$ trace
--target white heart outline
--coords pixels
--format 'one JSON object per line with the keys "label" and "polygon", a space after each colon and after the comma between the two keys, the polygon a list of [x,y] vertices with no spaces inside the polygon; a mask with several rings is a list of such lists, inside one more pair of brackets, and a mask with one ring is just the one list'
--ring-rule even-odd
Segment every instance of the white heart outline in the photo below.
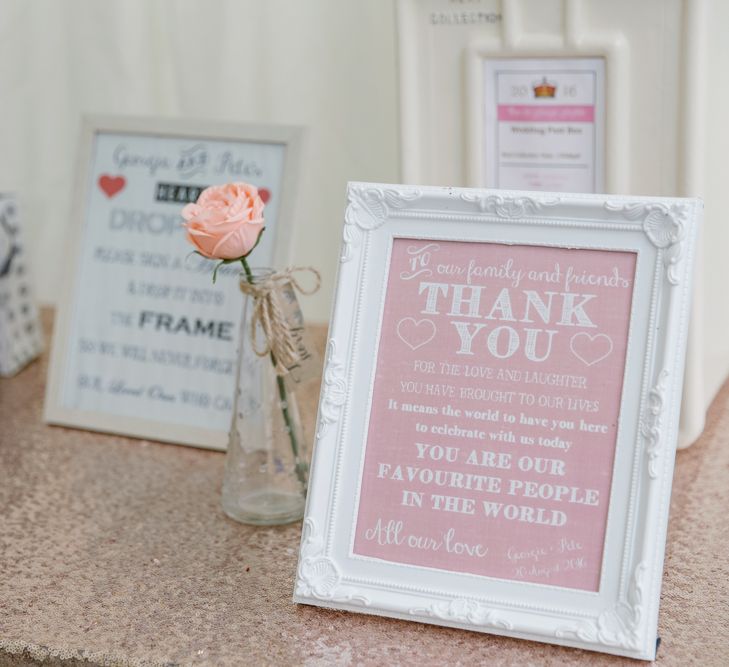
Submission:
{"label": "white heart outline", "polygon": [[[606,334],[602,333],[598,333],[593,336],[586,332],[578,332],[571,337],[570,344],[570,349],[573,355],[589,367],[607,358],[613,352],[613,340]],[[583,336],[587,337],[590,343],[592,343],[597,339],[605,339],[609,342],[609,347],[606,353],[599,357],[589,362],[574,349],[574,343],[576,339]]]}
{"label": "white heart outline", "polygon": [[[435,324],[433,321],[426,318],[416,321],[413,317],[407,317],[400,320],[399,321],[396,328],[396,333],[400,340],[407,345],[410,349],[414,351],[431,342],[436,335],[437,331]],[[403,336],[400,332],[400,326],[406,322],[412,322],[417,329],[421,324],[426,323],[430,324],[432,328],[432,334],[425,340],[414,346],[407,340]]]}

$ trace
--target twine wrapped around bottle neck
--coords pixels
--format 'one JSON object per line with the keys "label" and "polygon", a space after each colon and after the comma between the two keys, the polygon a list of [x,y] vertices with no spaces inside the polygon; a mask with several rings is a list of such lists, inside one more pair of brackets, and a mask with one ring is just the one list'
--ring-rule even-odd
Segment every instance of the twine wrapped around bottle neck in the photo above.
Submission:
{"label": "twine wrapped around bottle neck", "polygon": [[[288,267],[282,270],[262,276],[250,283],[245,276],[241,276],[240,287],[242,292],[253,299],[253,308],[251,316],[251,348],[260,357],[271,355],[277,375],[284,376],[301,361],[295,337],[290,327],[281,301],[283,289],[287,283],[295,290],[307,296],[318,291],[321,281],[320,273],[312,267]],[[315,280],[313,287],[305,289],[294,275],[294,273],[309,272]],[[258,326],[262,329],[264,345],[260,346],[256,335]]]}

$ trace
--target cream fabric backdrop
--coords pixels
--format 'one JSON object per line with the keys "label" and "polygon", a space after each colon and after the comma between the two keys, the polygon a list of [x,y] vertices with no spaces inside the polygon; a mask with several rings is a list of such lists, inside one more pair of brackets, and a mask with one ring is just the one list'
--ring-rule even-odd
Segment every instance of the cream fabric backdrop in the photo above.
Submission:
{"label": "cream fabric backdrop", "polygon": [[81,113],[168,115],[203,119],[307,125],[309,134],[301,186],[299,227],[293,240],[295,263],[312,263],[323,271],[324,287],[317,296],[305,299],[304,309],[311,320],[326,321],[336,269],[347,180],[399,180],[395,11],[391,0],[204,0],[1,0],[0,13],[0,190],[15,190],[21,198],[39,299],[46,304],[56,301],[61,274],[70,269],[64,259],[77,137]]}

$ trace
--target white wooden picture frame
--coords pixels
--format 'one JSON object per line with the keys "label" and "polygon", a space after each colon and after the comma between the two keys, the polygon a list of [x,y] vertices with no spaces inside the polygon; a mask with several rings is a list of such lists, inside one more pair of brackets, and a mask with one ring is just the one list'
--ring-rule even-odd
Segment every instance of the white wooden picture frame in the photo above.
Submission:
{"label": "white wooden picture frame", "polygon": [[[250,182],[266,191],[266,230],[256,251],[256,266],[278,266],[288,264],[295,221],[297,184],[304,130],[296,127],[239,124],[162,118],[94,116],[84,118],[79,149],[68,246],[64,255],[65,283],[57,309],[45,403],[45,420],[49,423],[213,449],[225,449],[232,410],[236,349],[242,300],[234,267],[221,267],[216,285],[211,280],[214,262],[191,255],[193,248],[185,241],[180,212],[186,201],[194,201],[203,187],[234,181]],[[218,331],[218,340],[209,340],[208,333]],[[151,313],[142,321],[139,311]]]}
{"label": "white wooden picture frame", "polygon": [[[296,602],[493,633],[652,660],[655,656],[658,608],[683,371],[696,236],[703,207],[699,200],[499,191],[354,183],[349,185],[341,258],[320,401],[311,478],[294,598]],[[544,322],[555,331],[543,359],[549,371],[533,382],[551,382],[577,368],[575,379],[531,389],[545,410],[507,403],[497,377],[512,379],[523,393],[528,361],[518,311],[526,303],[524,322]],[[480,302],[450,279],[464,258],[493,256],[512,257],[511,270],[525,269],[522,294],[513,286],[504,297],[501,284],[513,278],[494,269],[479,286]],[[478,459],[486,474],[501,480],[475,491],[464,482],[462,453],[479,448],[494,452]],[[509,325],[523,340],[514,353],[509,332],[491,351],[482,337],[454,338],[451,329],[475,331],[480,323],[487,331]],[[552,313],[551,298],[578,302],[564,290],[566,275],[579,275],[585,309],[586,320],[570,310]],[[553,269],[557,278],[542,319],[529,310],[528,281],[547,281]],[[523,494],[525,471],[537,455],[556,461],[539,479],[539,496]],[[479,368],[491,367],[490,381],[468,380],[450,362],[465,350],[476,354],[459,357]],[[483,403],[477,427],[463,416],[475,389],[495,398]],[[548,431],[549,416],[564,417],[553,405],[572,406],[572,430]],[[516,441],[488,439],[504,429],[507,411],[531,424],[511,429]],[[408,492],[408,468],[441,467],[441,477],[416,474],[417,490]],[[507,518],[508,502],[543,505],[550,514],[516,508]],[[438,501],[434,479],[444,480],[455,501]],[[487,514],[484,498],[501,502],[503,515]],[[549,495],[554,480],[578,492]],[[584,389],[605,403],[576,402]],[[612,288],[599,271],[614,262]],[[422,384],[420,394],[404,394],[409,381]],[[448,445],[457,451],[451,464],[441,458]],[[602,338],[602,350],[576,347]],[[597,480],[595,489],[578,491],[586,480]],[[548,449],[569,439],[571,450]],[[454,318],[471,323],[451,327]],[[537,271],[545,260],[550,270]]]}

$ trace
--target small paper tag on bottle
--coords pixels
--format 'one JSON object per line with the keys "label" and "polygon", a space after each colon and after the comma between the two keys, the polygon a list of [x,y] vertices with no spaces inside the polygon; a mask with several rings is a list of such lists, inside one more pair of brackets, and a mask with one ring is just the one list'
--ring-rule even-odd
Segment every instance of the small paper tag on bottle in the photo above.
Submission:
{"label": "small paper tag on bottle", "polygon": [[286,381],[296,385],[318,376],[321,371],[321,361],[311,342],[310,336],[306,328],[303,317],[294,288],[289,281],[281,285],[279,290],[280,302],[287,323],[298,351],[299,361],[288,369],[288,373],[285,377]]}

